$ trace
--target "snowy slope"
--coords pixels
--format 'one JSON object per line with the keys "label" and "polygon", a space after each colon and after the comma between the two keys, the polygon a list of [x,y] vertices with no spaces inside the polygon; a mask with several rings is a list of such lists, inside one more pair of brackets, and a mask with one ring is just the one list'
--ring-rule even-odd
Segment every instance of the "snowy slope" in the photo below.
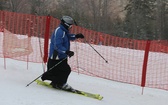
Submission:
{"label": "snowy slope", "polygon": [[166,105],[168,102],[168,91],[161,90],[155,89],[145,88],[144,93],[145,94],[141,95],[142,89],[141,87],[133,85],[121,83],[116,82],[103,79],[94,77],[90,77],[85,75],[79,74],[72,72],[69,78],[68,82],[72,87],[86,91],[94,93],[99,93],[104,96],[104,99],[101,101],[89,98],[74,94],[65,92],[59,91],[38,85],[35,83],[33,83],[28,87],[25,86],[37,77],[42,74],[43,70],[42,65],[38,63],[29,63],[28,70],[27,69],[27,63],[10,59],[6,59],[7,64],[7,68],[5,70],[4,67],[4,60],[5,59],[1,58],[0,68],[0,105]]}

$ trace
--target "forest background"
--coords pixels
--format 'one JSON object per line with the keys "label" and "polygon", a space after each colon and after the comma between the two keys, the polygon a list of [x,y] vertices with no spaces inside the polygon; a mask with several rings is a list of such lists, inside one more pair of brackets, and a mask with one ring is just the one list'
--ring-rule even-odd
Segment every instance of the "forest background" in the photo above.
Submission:
{"label": "forest background", "polygon": [[0,10],[4,10],[13,12],[22,13],[26,13],[41,16],[45,16],[49,15],[53,17],[61,19],[60,18],[64,15],[68,15],[72,17],[77,21],[78,25],[86,28],[89,29],[120,37],[144,40],[167,40],[168,38],[168,0],[0,0]]}

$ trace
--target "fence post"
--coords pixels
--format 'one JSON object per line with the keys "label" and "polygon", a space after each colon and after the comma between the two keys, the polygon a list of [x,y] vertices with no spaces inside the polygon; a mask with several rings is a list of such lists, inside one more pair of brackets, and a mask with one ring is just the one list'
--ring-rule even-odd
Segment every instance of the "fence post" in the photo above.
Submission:
{"label": "fence post", "polygon": [[[5,18],[5,13],[6,12],[2,11],[2,21],[1,25],[3,26],[1,26],[3,34],[4,36],[5,27],[6,29]],[[3,51],[4,61],[4,69],[6,69],[6,57],[4,53],[4,49]],[[4,42],[3,41],[3,43],[4,43]]]}
{"label": "fence post", "polygon": [[[144,87],[145,87],[146,80],[146,76],[147,68],[148,58],[150,46],[151,41],[147,40],[146,45],[144,56],[143,66],[142,71],[142,75],[141,86]],[[143,92],[142,91],[142,93],[143,93]]]}
{"label": "fence post", "polygon": [[45,64],[47,62],[48,54],[48,46],[49,38],[50,28],[50,24],[51,16],[48,15],[46,18],[46,26],[45,30],[44,43],[44,57],[43,60]]}

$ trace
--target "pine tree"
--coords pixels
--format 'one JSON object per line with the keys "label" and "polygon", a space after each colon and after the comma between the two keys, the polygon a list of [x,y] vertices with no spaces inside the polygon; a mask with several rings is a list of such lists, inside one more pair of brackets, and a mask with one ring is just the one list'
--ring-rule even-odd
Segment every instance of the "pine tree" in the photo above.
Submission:
{"label": "pine tree", "polygon": [[152,31],[151,27],[152,25],[151,26],[153,19],[153,10],[155,2],[155,0],[129,0],[129,2],[127,6],[126,5],[125,9],[127,12],[125,22],[125,28],[124,28],[126,32],[130,35],[129,37],[137,39],[149,39],[153,38]]}

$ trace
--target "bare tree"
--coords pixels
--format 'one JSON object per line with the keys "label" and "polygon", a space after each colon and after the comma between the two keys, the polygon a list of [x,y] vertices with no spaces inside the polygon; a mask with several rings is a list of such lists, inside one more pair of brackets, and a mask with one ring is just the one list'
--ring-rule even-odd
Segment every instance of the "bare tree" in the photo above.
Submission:
{"label": "bare tree", "polygon": [[88,11],[86,11],[86,7],[84,2],[82,1],[84,0],[57,0],[57,4],[55,3],[53,11],[50,13],[53,15],[55,15],[55,17],[60,18],[64,15],[68,15],[72,17],[77,21],[78,25],[80,25],[86,27],[87,27],[87,22],[88,18],[87,16],[88,12],[87,14]]}
{"label": "bare tree", "polygon": [[5,10],[6,9],[13,12],[25,12],[28,8],[29,10],[29,6],[30,6],[28,1],[30,0],[6,0],[5,3],[5,8],[6,6]]}
{"label": "bare tree", "polygon": [[120,4],[119,1],[115,0],[97,0],[99,1],[95,0],[84,0],[87,5],[86,6],[86,11],[89,12],[90,19],[91,25],[93,30],[95,30],[107,33],[112,33],[117,29],[113,29],[115,28],[115,25],[117,25],[116,21],[121,21],[121,20],[119,15],[122,11],[119,9],[123,7],[119,7],[122,6],[118,4]]}
{"label": "bare tree", "polygon": [[30,1],[31,7],[31,12],[32,14],[41,15],[49,15],[50,11],[50,7],[53,1],[49,0],[32,0]]}

